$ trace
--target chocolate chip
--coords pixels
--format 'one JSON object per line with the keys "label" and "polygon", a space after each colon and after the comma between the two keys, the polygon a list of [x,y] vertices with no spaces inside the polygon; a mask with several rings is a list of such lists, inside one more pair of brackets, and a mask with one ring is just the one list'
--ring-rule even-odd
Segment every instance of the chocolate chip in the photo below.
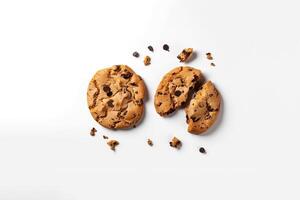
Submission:
{"label": "chocolate chip", "polygon": [[107,96],[110,96],[108,97],[112,96],[112,92],[111,91],[107,93]]}
{"label": "chocolate chip", "polygon": [[207,55],[206,56],[208,60],[213,60],[212,54],[209,52],[205,54]]}
{"label": "chocolate chip", "polygon": [[177,90],[176,90],[174,94],[175,94],[175,96],[179,97],[181,95],[181,91]]}
{"label": "chocolate chip", "polygon": [[139,86],[134,82],[132,83],[130,83],[130,85],[135,86]]}
{"label": "chocolate chip", "polygon": [[129,72],[125,74],[121,74],[121,75],[124,79],[128,79],[132,77],[133,74]]}
{"label": "chocolate chip", "polygon": [[108,136],[104,135],[103,134],[103,139],[108,139]]}
{"label": "chocolate chip", "polygon": [[111,98],[107,103],[108,106],[110,107],[114,107],[113,101],[114,102]]}
{"label": "chocolate chip", "polygon": [[93,127],[90,132],[91,137],[92,136],[95,136],[95,133],[98,131]]}
{"label": "chocolate chip", "polygon": [[153,146],[153,143],[151,139],[148,139],[147,142],[149,146]]}
{"label": "chocolate chip", "polygon": [[217,66],[213,63],[209,64],[213,67]]}
{"label": "chocolate chip", "polygon": [[148,48],[152,53],[154,50],[152,46],[148,46]]}
{"label": "chocolate chip", "polygon": [[137,58],[139,57],[139,54],[136,50],[135,53],[134,51],[132,55]]}
{"label": "chocolate chip", "polygon": [[206,152],[206,150],[202,147],[200,147],[199,150],[199,152],[205,154]]}
{"label": "chocolate chip", "polygon": [[163,48],[165,51],[169,51],[169,47],[166,43],[165,45],[164,43]]}
{"label": "chocolate chip", "polygon": [[195,116],[192,116],[191,118],[193,122],[195,122],[199,121],[200,118],[197,119]]}
{"label": "chocolate chip", "polygon": [[103,91],[107,93],[110,92],[111,92],[111,90],[109,86],[105,85],[103,85]]}

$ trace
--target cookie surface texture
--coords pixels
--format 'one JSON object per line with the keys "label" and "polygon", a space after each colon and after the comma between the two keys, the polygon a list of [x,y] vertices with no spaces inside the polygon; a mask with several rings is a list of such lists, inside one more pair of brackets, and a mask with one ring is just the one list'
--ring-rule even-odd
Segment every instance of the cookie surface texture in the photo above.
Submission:
{"label": "cookie surface texture", "polygon": [[196,134],[200,134],[204,132],[210,127],[213,125],[217,118],[220,109],[221,103],[221,97],[219,93],[212,82],[208,81],[209,82],[204,83],[200,89],[191,100],[189,104],[185,109],[186,115],[186,121],[188,125],[188,131],[191,133]]}
{"label": "cookie surface texture", "polygon": [[116,129],[130,128],[139,122],[143,115],[144,109],[144,105],[143,101],[145,96],[146,89],[143,81],[140,76],[135,73],[131,68],[125,65],[114,65],[114,66],[97,71],[90,82],[88,87],[87,96],[88,107],[94,119],[101,125],[107,128]]}
{"label": "cookie surface texture", "polygon": [[175,68],[166,74],[160,82],[155,94],[154,103],[156,111],[160,116],[165,116],[173,112],[185,104],[189,96],[190,91],[194,89],[197,85],[203,81],[203,76],[200,70],[191,67],[185,66],[181,66]]}

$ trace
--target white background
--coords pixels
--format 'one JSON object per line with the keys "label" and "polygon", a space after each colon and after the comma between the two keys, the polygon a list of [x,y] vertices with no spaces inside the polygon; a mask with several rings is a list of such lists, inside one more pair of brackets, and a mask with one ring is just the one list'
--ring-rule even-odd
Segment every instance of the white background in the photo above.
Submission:
{"label": "white background", "polygon": [[[299,199],[300,164],[299,159],[299,117],[300,53],[299,3],[290,0],[280,1],[263,1],[259,0],[245,1],[186,0],[122,1],[26,0],[0,0],[0,199],[45,200],[115,199]],[[162,75],[179,64],[176,56],[184,47],[193,47],[199,56],[188,65],[200,68],[207,77],[214,82],[223,96],[223,111],[216,126],[207,135],[197,136],[187,133],[184,112],[180,111],[170,118],[162,118],[154,111],[153,96]],[[138,127],[129,131],[111,131],[103,128],[92,119],[86,104],[86,91],[89,80],[97,70],[114,64],[127,64],[144,78],[149,93],[144,120]],[[116,153],[109,150],[101,134],[120,140]],[[145,67],[142,63],[142,58],[136,59],[130,54],[137,49],[143,57],[147,54],[152,57],[152,65]],[[179,151],[169,147],[168,142],[175,135],[183,141],[183,148]],[[211,68],[204,55],[208,51],[212,52],[216,66]],[[90,137],[89,132],[94,125],[98,130],[96,137]],[[146,144],[146,138],[152,138],[155,145],[151,148]],[[201,145],[207,149],[207,155],[200,154],[198,149]],[[170,44],[170,52],[162,51],[163,43]],[[154,48],[154,53],[149,52],[146,47],[151,44]]]}

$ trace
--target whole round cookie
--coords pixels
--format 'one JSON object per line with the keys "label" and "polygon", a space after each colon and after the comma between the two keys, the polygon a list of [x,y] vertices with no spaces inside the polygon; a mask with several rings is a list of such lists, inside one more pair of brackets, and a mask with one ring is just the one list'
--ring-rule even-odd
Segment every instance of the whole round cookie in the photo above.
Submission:
{"label": "whole round cookie", "polygon": [[186,115],[186,121],[188,124],[188,131],[191,133],[196,134],[200,134],[204,132],[210,127],[213,125],[217,118],[220,109],[221,103],[221,97],[219,93],[212,82],[208,81],[209,82],[204,83],[200,89],[191,100],[189,104],[185,109]]}
{"label": "whole round cookie", "polygon": [[160,116],[165,116],[173,112],[177,109],[185,104],[189,96],[191,91],[201,83],[204,79],[202,74],[200,70],[191,67],[185,66],[181,66],[175,68],[166,74],[161,81],[156,91],[154,102],[156,111]]}
{"label": "whole round cookie", "polygon": [[143,99],[144,99],[146,90],[144,83],[140,76],[135,73],[131,68],[125,65],[117,65],[100,70],[94,75],[88,86],[87,96],[88,106],[93,117],[98,123],[107,128],[116,129],[128,128],[137,124],[143,115],[144,109]]}

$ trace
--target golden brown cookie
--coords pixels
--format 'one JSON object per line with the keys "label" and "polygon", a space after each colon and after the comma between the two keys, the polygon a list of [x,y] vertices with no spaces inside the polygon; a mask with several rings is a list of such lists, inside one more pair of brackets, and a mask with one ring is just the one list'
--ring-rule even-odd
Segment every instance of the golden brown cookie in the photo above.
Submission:
{"label": "golden brown cookie", "polygon": [[219,93],[212,82],[210,81],[209,81],[202,85],[200,89],[191,100],[189,104],[185,109],[186,115],[186,121],[188,124],[188,131],[191,133],[196,134],[200,134],[204,132],[210,127],[213,125],[217,118],[220,109],[221,101],[221,97]]}
{"label": "golden brown cookie", "polygon": [[100,124],[105,127],[115,129],[129,128],[137,124],[143,115],[144,109],[144,105],[143,101],[146,91],[144,83],[140,76],[135,73],[131,68],[125,65],[117,65],[100,70],[94,75],[88,86],[87,97],[88,105],[93,118]]}
{"label": "golden brown cookie", "polygon": [[181,66],[175,68],[166,74],[161,81],[156,91],[154,102],[155,106],[156,112],[162,116],[165,116],[173,112],[180,107],[185,104],[189,96],[190,91],[191,91],[204,80],[203,76],[200,70],[191,67],[185,66]]}

